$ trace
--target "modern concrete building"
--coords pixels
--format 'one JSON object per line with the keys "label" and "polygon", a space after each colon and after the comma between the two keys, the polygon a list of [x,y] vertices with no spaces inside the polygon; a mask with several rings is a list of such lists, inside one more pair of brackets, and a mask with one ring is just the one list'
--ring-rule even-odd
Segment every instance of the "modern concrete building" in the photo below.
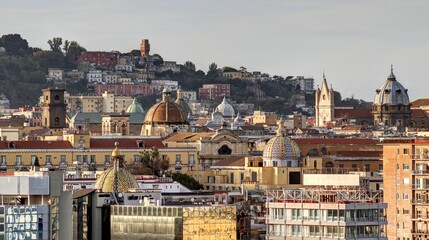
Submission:
{"label": "modern concrete building", "polygon": [[13,174],[0,174],[0,239],[41,239],[45,240],[56,239],[72,239],[71,219],[69,217],[72,211],[71,200],[71,192],[62,192],[63,186],[62,180],[63,172],[31,171],[29,172],[16,172]]}

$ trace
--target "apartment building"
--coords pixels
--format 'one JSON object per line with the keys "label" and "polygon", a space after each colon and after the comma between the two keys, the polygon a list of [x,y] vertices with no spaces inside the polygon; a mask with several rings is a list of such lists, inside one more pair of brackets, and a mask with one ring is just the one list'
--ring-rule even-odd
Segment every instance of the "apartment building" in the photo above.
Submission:
{"label": "apartment building", "polygon": [[384,186],[390,186],[384,188],[384,202],[388,203],[387,216],[388,223],[387,232],[389,239],[429,239],[429,188],[429,139],[407,138],[401,139],[384,139],[382,143],[383,149],[383,176]]}

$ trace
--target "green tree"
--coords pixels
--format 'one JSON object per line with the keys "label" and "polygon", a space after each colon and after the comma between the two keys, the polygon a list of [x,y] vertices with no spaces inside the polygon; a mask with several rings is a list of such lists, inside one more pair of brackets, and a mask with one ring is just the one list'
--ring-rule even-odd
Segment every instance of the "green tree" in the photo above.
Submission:
{"label": "green tree", "polygon": [[187,72],[191,73],[196,71],[196,67],[195,64],[190,61],[186,61],[184,65],[185,69],[186,67]]}
{"label": "green tree", "polygon": [[186,174],[180,173],[174,173],[172,176],[173,180],[178,182],[186,187],[191,190],[199,190],[203,189],[203,185],[201,184],[196,180],[190,176]]}
{"label": "green tree", "polygon": [[47,42],[49,45],[51,49],[51,51],[56,52],[61,52],[61,46],[63,42],[62,38],[60,37],[55,37],[51,40],[50,38]]}
{"label": "green tree", "polygon": [[209,66],[209,70],[208,70],[206,78],[209,80],[213,80],[218,79],[219,75],[219,70],[217,64],[213,62]]}
{"label": "green tree", "polygon": [[27,56],[31,53],[31,49],[29,48],[27,40],[23,39],[20,34],[6,34],[8,35],[3,35],[0,39],[0,47],[4,47],[6,49],[6,53],[9,55]]}
{"label": "green tree", "polygon": [[159,66],[164,64],[164,61],[162,57],[158,54],[153,54],[152,56],[153,60],[153,64],[156,66]]}

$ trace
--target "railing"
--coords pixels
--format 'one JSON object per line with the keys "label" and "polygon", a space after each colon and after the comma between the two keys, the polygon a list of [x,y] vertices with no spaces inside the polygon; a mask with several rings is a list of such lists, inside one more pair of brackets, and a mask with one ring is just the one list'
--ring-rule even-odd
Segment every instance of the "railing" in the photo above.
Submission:
{"label": "railing", "polygon": [[413,199],[412,203],[415,204],[429,204],[429,200],[427,199]]}

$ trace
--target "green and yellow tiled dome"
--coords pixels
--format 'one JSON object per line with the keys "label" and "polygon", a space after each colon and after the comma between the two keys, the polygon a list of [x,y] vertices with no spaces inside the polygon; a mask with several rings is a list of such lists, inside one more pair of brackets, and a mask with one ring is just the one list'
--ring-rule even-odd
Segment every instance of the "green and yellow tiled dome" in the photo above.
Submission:
{"label": "green and yellow tiled dome", "polygon": [[296,142],[287,137],[283,136],[282,132],[283,124],[282,119],[279,124],[276,136],[269,140],[264,149],[263,154],[264,159],[269,160],[269,159],[276,160],[299,159],[301,154],[300,150]]}
{"label": "green and yellow tiled dome", "polygon": [[272,158],[284,159],[287,158],[299,158],[300,156],[300,150],[296,142],[287,137],[281,136],[277,136],[271,139],[270,139],[265,148],[263,152],[263,157]]}
{"label": "green and yellow tiled dome", "polygon": [[[106,169],[98,178],[95,184],[95,189],[99,189],[102,192],[115,192],[114,189],[114,180],[115,176],[114,167],[109,167],[111,168]],[[139,188],[137,182],[134,177],[130,172],[123,168],[119,168],[117,172],[118,183],[118,187],[117,191],[120,192],[128,192],[129,189],[135,188]]]}
{"label": "green and yellow tiled dome", "polygon": [[[127,192],[133,188],[139,188],[138,184],[134,176],[128,171],[123,167],[123,161],[122,157],[118,148],[118,143],[115,143],[116,148],[112,152],[111,156],[113,161],[113,165],[104,171],[97,179],[94,187],[102,192]],[[117,180],[115,184],[115,174]]]}

